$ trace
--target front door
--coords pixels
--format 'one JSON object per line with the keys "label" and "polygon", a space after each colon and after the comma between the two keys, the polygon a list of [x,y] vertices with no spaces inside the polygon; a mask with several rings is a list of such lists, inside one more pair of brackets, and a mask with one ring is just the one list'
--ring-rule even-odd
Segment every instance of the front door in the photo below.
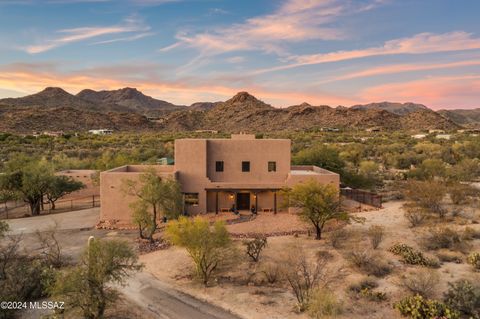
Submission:
{"label": "front door", "polygon": [[237,193],[237,205],[236,205],[238,210],[249,210],[250,208],[250,193]]}

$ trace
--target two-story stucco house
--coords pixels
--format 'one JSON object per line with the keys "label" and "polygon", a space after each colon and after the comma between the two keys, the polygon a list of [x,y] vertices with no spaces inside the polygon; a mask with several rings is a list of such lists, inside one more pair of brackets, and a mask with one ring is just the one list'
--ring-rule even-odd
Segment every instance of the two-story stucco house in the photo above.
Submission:
{"label": "two-story stucco house", "polygon": [[127,223],[131,221],[131,211],[128,205],[135,199],[126,195],[121,191],[122,179],[137,179],[147,167],[153,167],[159,175],[165,178],[173,178],[179,181],[184,195],[185,211],[189,214],[196,214],[234,210],[250,210],[253,205],[258,213],[281,211],[282,201],[278,193],[281,189],[312,178],[322,183],[339,186],[339,175],[315,166],[291,166],[291,142],[287,139],[256,139],[254,135],[240,134],[232,135],[231,139],[179,139],[175,141],[175,165],[129,165],[102,172],[100,176],[101,188],[101,220],[116,220]]}

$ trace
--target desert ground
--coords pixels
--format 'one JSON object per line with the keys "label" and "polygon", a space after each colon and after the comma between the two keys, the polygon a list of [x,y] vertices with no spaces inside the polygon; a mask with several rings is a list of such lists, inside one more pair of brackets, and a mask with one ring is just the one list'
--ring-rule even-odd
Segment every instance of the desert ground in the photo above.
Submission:
{"label": "desert ground", "polygon": [[[282,266],[290,254],[302,252],[312,262],[322,259],[326,260],[324,274],[329,280],[325,287],[331,290],[341,303],[342,312],[337,318],[401,318],[399,312],[393,308],[393,304],[409,293],[399,286],[403,274],[420,271],[425,267],[406,265],[398,257],[387,250],[396,243],[407,244],[424,252],[426,256],[437,258],[442,250],[427,250],[422,245],[424,236],[434,228],[449,227],[462,234],[467,227],[480,234],[480,216],[478,207],[470,205],[454,217],[449,215],[442,220],[434,218],[427,220],[424,225],[412,228],[405,217],[402,207],[403,201],[385,202],[383,208],[375,209],[364,205],[360,207],[355,203],[348,203],[352,214],[360,220],[348,224],[332,222],[328,224],[321,240],[315,240],[310,225],[300,220],[297,215],[286,213],[261,213],[252,220],[232,224],[237,217],[232,214],[210,215],[204,216],[212,220],[220,219],[227,221],[227,228],[234,240],[235,255],[230,263],[223,267],[207,288],[193,274],[193,264],[185,249],[173,246],[141,255],[140,260],[145,266],[142,272],[133,276],[124,287],[119,287],[124,297],[112,316],[118,318],[120,309],[130,302],[135,305],[125,317],[179,318],[193,316],[200,318],[308,318],[308,313],[299,313],[296,309],[296,300],[287,282],[280,275],[274,282],[268,283],[264,275],[273,265]],[[136,231],[94,229],[99,217],[99,207],[87,210],[8,220],[13,234],[23,236],[25,248],[34,250],[37,244],[34,234],[35,230],[44,231],[56,224],[58,237],[64,253],[74,259],[79,257],[89,236],[125,239],[136,245]],[[430,270],[438,274],[438,281],[431,294],[430,298],[441,298],[448,287],[448,283],[460,279],[480,280],[479,276],[466,261],[467,253],[451,249],[450,253],[458,256],[459,262],[440,261],[440,268]],[[349,257],[352,251],[363,252],[377,256],[392,269],[389,273],[375,277],[354,266]],[[268,243],[257,263],[250,261],[245,253],[244,240],[259,234],[268,234]],[[376,282],[375,292],[385,293],[385,300],[371,300],[349,291],[349,286],[367,277]],[[372,225],[383,226],[385,236],[377,249],[372,250],[367,232]],[[480,238],[468,241],[467,251],[480,251]],[[26,318],[36,315],[24,313]],[[158,236],[164,236],[163,227]],[[339,241],[334,239],[341,234]]]}
{"label": "desert ground", "polygon": [[[255,263],[248,260],[241,239],[236,239],[235,243],[239,256],[234,265],[226,268],[208,288],[193,278],[192,262],[184,249],[174,247],[142,255],[141,260],[146,266],[145,270],[153,274],[156,278],[198,298],[226,309],[244,318],[308,318],[307,314],[295,311],[295,299],[286,282],[281,280],[272,284],[266,283],[262,273],[263,267],[271,263],[281,264],[284,257],[292,251],[303,251],[312,259],[321,252],[327,252],[331,255],[326,266],[332,278],[330,287],[343,304],[343,313],[339,318],[401,318],[400,314],[393,308],[393,304],[408,293],[398,285],[402,275],[411,271],[417,271],[424,267],[408,265],[401,262],[398,257],[387,251],[394,243],[403,243],[422,250],[420,239],[431,227],[448,226],[461,231],[468,227],[480,232],[479,211],[473,208],[454,218],[449,218],[440,222],[433,220],[421,227],[411,228],[404,216],[402,200],[384,203],[384,208],[353,213],[357,217],[364,218],[364,223],[354,222],[347,225],[330,225],[322,240],[315,240],[306,234],[269,237],[267,246],[259,262]],[[392,267],[391,273],[379,278],[369,276],[379,284],[375,290],[386,294],[386,301],[370,301],[348,292],[348,286],[368,276],[352,266],[347,256],[350,251],[372,250],[366,232],[371,225],[383,225],[385,233],[384,239],[375,252]],[[300,221],[297,216],[289,214],[261,214],[252,221],[230,225],[226,227],[232,234],[273,233],[308,230],[310,226]],[[478,278],[478,274],[474,273],[471,266],[467,264],[464,257],[462,263],[442,262],[440,268],[431,271],[438,273],[440,279],[430,298],[441,298],[443,293],[448,287],[448,283],[463,278]],[[347,236],[337,248],[332,247],[331,238],[333,233],[342,227],[346,232]],[[476,239],[471,244],[471,251],[480,250],[480,240]],[[429,250],[425,255],[435,257],[435,252]]]}

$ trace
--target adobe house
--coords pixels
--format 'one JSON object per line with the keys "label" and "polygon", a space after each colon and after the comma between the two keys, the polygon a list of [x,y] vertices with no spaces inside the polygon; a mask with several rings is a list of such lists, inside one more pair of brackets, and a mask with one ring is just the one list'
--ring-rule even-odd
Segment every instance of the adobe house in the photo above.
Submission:
{"label": "adobe house", "polygon": [[128,179],[135,180],[148,168],[153,167],[159,176],[166,178],[173,178],[179,181],[184,195],[185,212],[189,214],[199,214],[209,212],[221,212],[233,210],[250,210],[253,205],[259,213],[281,211],[282,201],[279,191],[285,187],[289,187],[312,178],[322,183],[339,186],[339,175],[315,166],[291,166],[291,141],[287,139],[256,139],[255,135],[237,134],[228,139],[179,139],[175,141],[175,165],[129,165],[102,172],[100,176],[101,220],[117,220],[127,223],[131,222],[131,211],[128,205],[136,199],[126,195],[121,191],[122,181]]}

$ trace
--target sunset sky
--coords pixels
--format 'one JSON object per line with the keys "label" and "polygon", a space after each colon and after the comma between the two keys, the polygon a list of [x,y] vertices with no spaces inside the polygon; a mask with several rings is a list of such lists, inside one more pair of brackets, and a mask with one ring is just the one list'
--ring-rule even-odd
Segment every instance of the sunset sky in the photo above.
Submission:
{"label": "sunset sky", "polygon": [[48,86],[59,86],[73,94],[87,87],[95,90],[134,87],[153,97],[179,104],[190,104],[194,102],[226,100],[238,91],[246,91],[275,106],[282,107],[307,102],[313,105],[327,104],[332,106],[385,101],[422,103],[434,109],[480,107],[480,1],[476,0],[235,0],[0,0],[0,97],[16,97],[37,92]]}

